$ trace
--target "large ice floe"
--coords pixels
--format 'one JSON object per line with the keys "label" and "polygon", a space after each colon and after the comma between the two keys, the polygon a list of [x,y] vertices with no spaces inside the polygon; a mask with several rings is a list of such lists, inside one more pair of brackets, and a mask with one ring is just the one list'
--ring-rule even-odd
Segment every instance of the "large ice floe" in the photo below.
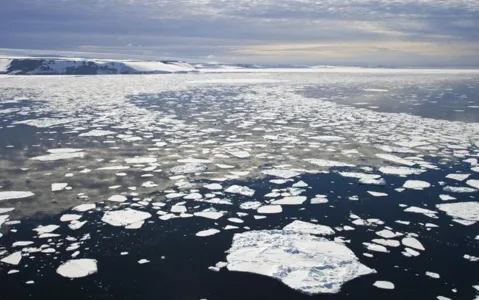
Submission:
{"label": "large ice floe", "polygon": [[227,252],[228,270],[234,271],[254,273],[275,278],[291,288],[307,294],[330,293],[338,293],[344,283],[360,276],[376,272],[362,264],[351,250],[344,245],[327,239],[315,236],[312,234],[328,235],[335,231],[330,228],[305,222],[296,221],[279,230],[258,230],[235,234],[231,248]]}

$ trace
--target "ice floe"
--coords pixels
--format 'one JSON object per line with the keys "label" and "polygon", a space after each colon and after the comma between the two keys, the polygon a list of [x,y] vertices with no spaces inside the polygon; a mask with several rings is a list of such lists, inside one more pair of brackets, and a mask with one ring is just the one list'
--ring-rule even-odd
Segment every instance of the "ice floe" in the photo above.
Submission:
{"label": "ice floe", "polygon": [[396,286],[392,283],[388,281],[376,281],[373,285],[378,288],[385,289],[394,289],[395,287]]}
{"label": "ice floe", "polygon": [[56,272],[61,276],[74,279],[75,278],[80,278],[88,276],[93,274],[98,271],[97,266],[97,260],[93,259],[84,258],[82,259],[75,259],[69,260],[64,263],[57,268]]}
{"label": "ice floe", "polygon": [[261,230],[234,234],[232,247],[227,251],[228,270],[253,273],[271,277],[281,281],[291,288],[307,294],[330,293],[337,293],[341,288],[342,284],[360,276],[376,272],[361,264],[352,251],[342,244],[308,234],[304,234],[293,231],[283,230]]}
{"label": "ice floe", "polygon": [[84,152],[69,152],[63,153],[65,152],[61,152],[57,153],[54,153],[46,155],[33,157],[32,156],[31,160],[42,161],[50,161],[63,160],[77,158],[82,158],[86,155],[85,154]]}
{"label": "ice floe", "polygon": [[465,221],[469,221],[471,223],[465,223],[471,225],[479,221],[479,202],[458,202],[456,203],[448,203],[440,204],[436,205],[437,208],[453,218],[457,218]]}
{"label": "ice floe", "polygon": [[27,191],[0,191],[0,201],[7,200],[17,199],[21,199],[30,197],[34,196],[34,193]]}
{"label": "ice floe", "polygon": [[282,178],[286,179],[294,177],[299,175],[302,173],[291,170],[283,169],[270,169],[266,170],[263,170],[262,172],[263,174],[273,176]]}
{"label": "ice floe", "polygon": [[200,231],[196,233],[196,236],[201,237],[205,237],[214,235],[220,232],[220,230],[216,229],[209,229],[201,231]]}
{"label": "ice floe", "polygon": [[273,205],[300,205],[304,203],[307,199],[307,197],[305,196],[288,196],[290,197],[285,197],[281,199],[275,200],[270,203]]}
{"label": "ice floe", "polygon": [[245,186],[233,185],[226,189],[225,190],[226,193],[230,193],[239,194],[246,196],[253,196],[255,192],[254,190],[249,188]]}
{"label": "ice floe", "polygon": [[65,189],[68,185],[67,183],[52,183],[51,186],[51,190],[52,192],[61,191]]}
{"label": "ice floe", "polygon": [[21,251],[17,251],[1,259],[0,258],[0,262],[7,264],[14,265],[18,265],[22,259],[22,253]]}
{"label": "ice floe", "polygon": [[280,213],[283,211],[281,205],[266,205],[258,208],[257,211],[260,214],[271,214]]}
{"label": "ice floe", "polygon": [[151,217],[151,213],[136,210],[132,209],[125,209],[123,210],[109,211],[105,212],[101,220],[104,222],[113,226],[127,226],[134,223],[145,220]]}
{"label": "ice floe", "polygon": [[429,182],[418,180],[408,180],[403,184],[403,188],[420,190],[431,186]]}

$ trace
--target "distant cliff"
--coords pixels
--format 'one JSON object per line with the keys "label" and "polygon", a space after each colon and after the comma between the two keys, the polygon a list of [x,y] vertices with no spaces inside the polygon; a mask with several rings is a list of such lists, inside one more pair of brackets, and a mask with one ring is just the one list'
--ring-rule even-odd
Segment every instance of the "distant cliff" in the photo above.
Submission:
{"label": "distant cliff", "polygon": [[0,74],[21,75],[86,75],[109,74],[160,74],[197,72],[195,66],[184,62],[176,61],[145,61],[123,60],[84,59],[66,58],[0,58]]}

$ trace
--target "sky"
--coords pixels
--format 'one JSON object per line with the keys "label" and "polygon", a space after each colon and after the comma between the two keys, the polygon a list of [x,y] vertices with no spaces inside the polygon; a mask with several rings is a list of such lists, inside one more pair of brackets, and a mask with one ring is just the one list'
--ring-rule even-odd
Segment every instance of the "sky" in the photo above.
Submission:
{"label": "sky", "polygon": [[147,59],[178,59],[202,62],[329,65],[448,66],[479,66],[479,0],[238,0],[0,0],[0,55],[45,55]]}

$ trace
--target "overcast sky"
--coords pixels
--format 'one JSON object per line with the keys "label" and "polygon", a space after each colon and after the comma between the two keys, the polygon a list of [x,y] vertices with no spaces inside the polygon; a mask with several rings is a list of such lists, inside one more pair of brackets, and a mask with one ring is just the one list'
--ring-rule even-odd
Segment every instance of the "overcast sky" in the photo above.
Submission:
{"label": "overcast sky", "polygon": [[355,64],[422,65],[479,65],[479,0],[241,0],[14,0],[0,0],[0,54],[42,54],[154,59],[179,58],[194,61],[211,61],[241,63]]}

